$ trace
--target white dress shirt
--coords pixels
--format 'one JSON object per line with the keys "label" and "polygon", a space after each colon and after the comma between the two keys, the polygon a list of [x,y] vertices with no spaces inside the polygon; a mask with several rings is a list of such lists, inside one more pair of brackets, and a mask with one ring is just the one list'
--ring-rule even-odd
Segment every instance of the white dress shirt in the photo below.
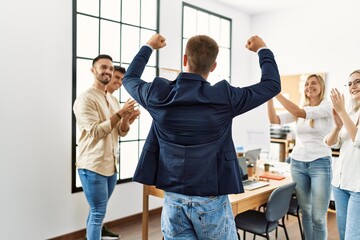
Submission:
{"label": "white dress shirt", "polygon": [[336,149],[340,148],[340,154],[338,158],[334,160],[333,174],[332,185],[339,188],[355,192],[360,192],[360,137],[359,124],[360,110],[356,112],[353,111],[348,114],[352,120],[357,126],[357,132],[354,143],[350,138],[348,133],[344,127],[340,130],[339,134],[339,138],[337,143],[331,147]]}

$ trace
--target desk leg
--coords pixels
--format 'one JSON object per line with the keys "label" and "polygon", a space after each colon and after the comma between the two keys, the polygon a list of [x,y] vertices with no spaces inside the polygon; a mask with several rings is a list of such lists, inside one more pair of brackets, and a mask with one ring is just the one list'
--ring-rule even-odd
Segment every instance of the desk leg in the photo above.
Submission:
{"label": "desk leg", "polygon": [[149,210],[149,196],[148,191],[145,184],[144,186],[143,184],[143,205],[142,222],[142,240],[148,240],[148,228]]}

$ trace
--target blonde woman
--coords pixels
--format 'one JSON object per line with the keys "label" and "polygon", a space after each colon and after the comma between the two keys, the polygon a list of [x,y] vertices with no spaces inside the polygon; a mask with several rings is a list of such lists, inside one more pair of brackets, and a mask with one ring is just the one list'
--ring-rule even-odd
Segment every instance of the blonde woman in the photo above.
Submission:
{"label": "blonde woman", "polygon": [[332,176],[331,161],[331,149],[323,143],[323,139],[329,132],[333,125],[332,116],[332,106],[330,102],[324,99],[325,87],[325,83],[322,77],[314,74],[309,76],[306,81],[304,89],[305,99],[304,107],[300,107],[284,97],[281,93],[275,97],[288,112],[280,115],[276,114],[272,100],[268,101],[268,111],[269,119],[272,124],[284,124],[296,122],[296,143],[291,155],[291,172],[293,180],[296,184],[296,193],[302,214],[302,220],[304,228],[304,235],[306,240],[327,240],[327,234],[326,214],[329,205],[331,190],[330,184]]}
{"label": "blonde woman", "polygon": [[360,144],[359,120],[360,112],[360,70],[356,70],[351,73],[347,84],[351,98],[351,107],[348,113],[345,108],[344,95],[340,93],[337,89],[332,89],[331,94],[331,98],[334,109],[334,118],[335,126],[333,130],[325,139],[325,143],[335,148],[340,148],[340,153],[339,158],[335,161],[334,170],[334,177],[332,181],[332,187],[335,199],[337,222],[339,234],[341,240],[348,240],[359,239],[360,233]]}

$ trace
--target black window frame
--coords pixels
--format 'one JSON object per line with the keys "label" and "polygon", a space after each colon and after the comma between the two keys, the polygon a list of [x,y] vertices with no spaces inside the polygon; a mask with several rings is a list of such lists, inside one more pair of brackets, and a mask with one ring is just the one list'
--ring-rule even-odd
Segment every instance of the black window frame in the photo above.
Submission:
{"label": "black window frame", "polygon": [[[144,30],[148,30],[158,32],[159,30],[160,6],[160,0],[154,0],[157,2],[156,13],[156,29],[145,27],[141,25],[141,11],[142,1],[148,1],[146,0],[139,0],[140,16],[139,25],[130,24],[121,21],[121,16],[119,21],[114,21],[114,20],[101,17],[101,1],[103,0],[98,0],[99,4],[99,12],[98,16],[94,16],[89,14],[83,13],[77,11],[77,0],[73,0],[73,26],[72,35],[73,33],[72,42],[72,103],[71,107],[72,117],[72,133],[71,140],[72,144],[71,163],[71,172],[72,170],[71,179],[71,189],[72,193],[74,193],[82,191],[82,187],[78,187],[76,182],[77,176],[76,170],[77,170],[76,166],[77,150],[76,152],[77,144],[77,127],[76,120],[75,116],[73,112],[73,105],[75,100],[77,96],[77,60],[80,59],[88,60],[92,60],[92,58],[82,57],[77,56],[77,18],[78,14],[89,17],[97,18],[99,22],[99,39],[98,54],[100,54],[100,39],[101,35],[100,28],[100,21],[104,20],[120,24],[120,29],[124,26],[136,27],[139,28],[139,31]],[[133,142],[138,142],[138,158],[141,153],[140,143],[145,141],[145,139],[140,137],[140,133],[138,130],[138,138],[135,140],[123,140],[119,139],[119,155],[122,143]],[[159,55],[157,51],[156,54],[155,66],[147,65],[149,67],[155,69],[155,75],[159,75]],[[120,172],[119,170],[117,184],[126,183],[132,181],[132,177],[120,179]],[[129,65],[131,62],[122,62],[121,57],[120,58],[120,62],[115,62],[114,60],[114,65]],[[124,103],[126,101],[122,101],[122,94],[119,88],[119,96],[117,96],[120,101],[120,103]],[[140,120],[136,123],[139,125],[137,129],[140,129]],[[123,7],[122,0],[118,0],[121,2],[120,6]],[[122,10],[120,8],[120,16]],[[122,39],[120,36],[120,44]],[[121,167],[120,158],[119,164]]]}

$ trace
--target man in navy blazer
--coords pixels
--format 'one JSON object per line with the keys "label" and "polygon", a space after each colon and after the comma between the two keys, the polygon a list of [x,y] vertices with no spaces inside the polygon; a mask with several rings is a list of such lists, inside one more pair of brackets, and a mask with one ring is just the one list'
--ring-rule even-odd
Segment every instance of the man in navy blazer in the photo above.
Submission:
{"label": "man in navy blazer", "polygon": [[[150,113],[153,119],[152,125],[146,141],[133,180],[144,184],[153,185],[165,191],[164,205],[162,213],[162,229],[165,239],[173,239],[179,237],[186,239],[205,239],[220,236],[214,239],[236,239],[236,231],[233,221],[233,216],[227,194],[234,194],[243,192],[240,170],[238,164],[231,131],[233,118],[254,108],[264,103],[278,94],[281,90],[279,73],[273,54],[259,36],[253,36],[248,40],[246,46],[250,51],[257,52],[262,73],[260,82],[251,86],[241,88],[232,86],[224,80],[212,85],[206,80],[208,76],[216,67],[216,59],[219,49],[217,43],[209,37],[204,35],[194,36],[188,40],[183,61],[185,69],[173,82],[157,76],[152,82],[145,82],[140,78],[153,50],[163,48],[166,44],[165,38],[156,33],[140,50],[131,63],[123,80],[124,87],[133,98]],[[190,209],[195,210],[196,214],[190,214]],[[214,214],[210,217],[205,215],[210,212]]]}

